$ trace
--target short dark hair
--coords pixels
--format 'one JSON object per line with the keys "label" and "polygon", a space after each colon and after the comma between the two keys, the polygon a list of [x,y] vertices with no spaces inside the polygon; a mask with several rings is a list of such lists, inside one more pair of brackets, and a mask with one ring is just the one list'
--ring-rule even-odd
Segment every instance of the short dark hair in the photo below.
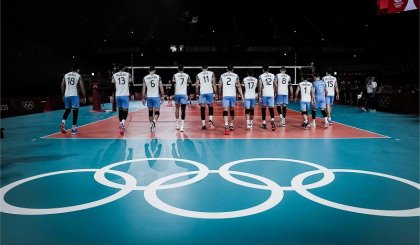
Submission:
{"label": "short dark hair", "polygon": [[280,71],[284,70],[285,72],[286,70],[286,69],[283,65],[281,68],[280,66]]}
{"label": "short dark hair", "polygon": [[302,76],[303,79],[306,80],[310,81],[313,77],[312,74],[307,74],[303,73]]}
{"label": "short dark hair", "polygon": [[332,74],[332,69],[329,67],[327,67],[325,71],[327,74]]}
{"label": "short dark hair", "polygon": [[269,66],[267,65],[263,65],[262,69],[264,70],[262,71],[269,71]]}
{"label": "short dark hair", "polygon": [[254,75],[253,74],[253,70],[252,69],[248,69],[247,71],[247,75],[250,76]]}
{"label": "short dark hair", "polygon": [[208,65],[204,64],[202,65],[202,69],[208,69]]}
{"label": "short dark hair", "polygon": [[72,69],[72,71],[75,71],[79,69],[79,66],[77,64],[73,64]]}
{"label": "short dark hair", "polygon": [[316,72],[312,75],[315,77],[320,77],[320,74],[317,72]]}
{"label": "short dark hair", "polygon": [[125,66],[123,65],[125,64],[119,64],[118,67],[119,70],[123,70]]}
{"label": "short dark hair", "polygon": [[178,71],[183,71],[184,69],[184,65],[183,64],[179,64],[178,67]]}
{"label": "short dark hair", "polygon": [[233,71],[233,65],[229,64],[227,67],[228,72],[229,71]]}
{"label": "short dark hair", "polygon": [[154,71],[156,70],[155,66],[150,66],[149,68],[149,72]]}

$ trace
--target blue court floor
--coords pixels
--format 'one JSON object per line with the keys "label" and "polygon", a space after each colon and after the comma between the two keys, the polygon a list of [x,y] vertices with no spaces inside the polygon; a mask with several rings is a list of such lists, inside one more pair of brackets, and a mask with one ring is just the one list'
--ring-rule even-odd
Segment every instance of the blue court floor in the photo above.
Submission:
{"label": "blue court floor", "polygon": [[[52,139],[43,137],[57,132],[63,110],[11,118],[1,119],[1,127],[5,128],[5,138],[1,139],[1,187],[0,192],[1,244],[227,244],[419,244],[420,193],[419,166],[419,116],[394,114],[379,112],[362,112],[359,108],[336,105],[333,112],[333,121],[387,136],[383,138],[357,139],[191,139],[187,137],[179,139]],[[83,107],[79,116],[79,126],[118,115],[113,112],[90,112],[91,107]],[[131,102],[131,110],[145,109],[138,102]],[[292,103],[289,108],[297,110],[299,104]]]}

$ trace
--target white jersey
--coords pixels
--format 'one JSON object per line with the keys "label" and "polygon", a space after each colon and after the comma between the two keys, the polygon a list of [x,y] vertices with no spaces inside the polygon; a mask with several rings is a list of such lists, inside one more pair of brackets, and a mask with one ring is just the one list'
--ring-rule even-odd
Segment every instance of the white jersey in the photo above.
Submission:
{"label": "white jersey", "polygon": [[213,93],[213,83],[214,73],[210,71],[203,71],[198,74],[197,75],[196,80],[199,80],[200,92],[200,94],[208,94]]}
{"label": "white jersey", "polygon": [[334,96],[335,94],[335,86],[337,86],[337,80],[334,76],[328,75],[326,76],[325,76],[321,79],[324,80],[326,82],[327,92],[327,96]]}
{"label": "white jersey", "polygon": [[276,76],[278,83],[278,95],[288,95],[289,93],[289,92],[288,88],[291,83],[291,77],[288,75],[284,73],[280,73],[276,75]]}
{"label": "white jersey", "polygon": [[245,78],[244,77],[243,81],[245,88],[245,99],[255,99],[256,97],[256,89],[258,82],[258,81],[255,77],[249,76]]}
{"label": "white jersey", "polygon": [[78,73],[74,72],[70,72],[64,75],[65,82],[65,92],[64,96],[66,97],[73,96],[78,96],[77,85],[79,82],[80,76]]}
{"label": "white jersey", "polygon": [[313,84],[305,80],[304,81],[299,83],[299,86],[301,94],[301,101],[304,102],[311,102],[311,92],[313,88]]}
{"label": "white jersey", "polygon": [[191,84],[191,80],[189,75],[183,72],[179,72],[175,74],[174,75],[172,81],[175,85],[175,95],[187,95],[187,87],[190,82]]}
{"label": "white jersey", "polygon": [[239,76],[235,73],[229,71],[221,75],[220,79],[220,83],[222,84],[223,93],[223,97],[228,96],[232,96],[236,97],[236,85],[238,81],[239,83]]}
{"label": "white jersey", "polygon": [[270,97],[274,97],[274,82],[276,79],[275,75],[271,73],[267,72],[265,72],[259,76],[259,81],[261,81],[262,85],[262,96]]}
{"label": "white jersey", "polygon": [[146,76],[145,76],[143,80],[144,84],[145,83],[147,91],[146,93],[146,97],[150,98],[151,97],[160,97],[159,95],[159,91],[160,85],[162,81],[160,76],[156,74],[150,74]]}
{"label": "white jersey", "polygon": [[115,96],[129,96],[129,82],[131,82],[131,75],[127,72],[118,72],[113,75],[113,81],[115,82],[116,92]]}
{"label": "white jersey", "polygon": [[371,81],[367,83],[366,88],[368,94],[369,94],[373,93],[376,87],[377,87],[377,83],[375,81]]}

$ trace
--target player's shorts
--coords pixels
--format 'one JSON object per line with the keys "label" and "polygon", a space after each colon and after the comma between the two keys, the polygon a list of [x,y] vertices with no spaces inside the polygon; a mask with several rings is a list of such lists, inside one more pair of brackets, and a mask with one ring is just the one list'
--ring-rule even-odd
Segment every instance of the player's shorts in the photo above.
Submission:
{"label": "player's shorts", "polygon": [[178,104],[187,104],[188,100],[188,99],[187,95],[178,94],[180,95],[175,95],[175,103]]}
{"label": "player's shorts", "polygon": [[305,102],[301,101],[300,103],[301,111],[310,111],[311,109],[311,102]]}
{"label": "player's shorts", "polygon": [[233,108],[235,105],[236,101],[236,97],[232,96],[225,96],[222,98],[222,102],[224,109],[225,107],[229,107]]}
{"label": "player's shorts", "polygon": [[78,108],[80,107],[79,96],[67,96],[69,97],[65,97],[65,108]]}
{"label": "player's shorts", "polygon": [[325,109],[326,107],[326,101],[324,100],[316,100],[315,103],[315,108],[318,109]]}
{"label": "player's shorts", "polygon": [[117,108],[121,108],[128,109],[129,107],[129,96],[116,96],[116,106]]}
{"label": "player's shorts", "polygon": [[199,99],[199,104],[213,104],[214,100],[213,97],[213,93],[210,93],[206,94],[200,94]]}
{"label": "player's shorts", "polygon": [[251,108],[255,107],[256,103],[256,99],[255,98],[251,98],[249,99],[245,98],[244,103],[244,107],[247,108]]}
{"label": "player's shorts", "polygon": [[160,97],[148,97],[147,100],[147,107],[150,108],[160,108]]}
{"label": "player's shorts", "polygon": [[270,107],[274,107],[274,97],[270,96],[263,96],[262,99],[262,106],[266,106],[268,105]]}
{"label": "player's shorts", "polygon": [[277,105],[286,104],[288,104],[288,95],[277,95],[276,102]]}
{"label": "player's shorts", "polygon": [[334,96],[327,96],[326,99],[326,105],[333,105],[334,100]]}

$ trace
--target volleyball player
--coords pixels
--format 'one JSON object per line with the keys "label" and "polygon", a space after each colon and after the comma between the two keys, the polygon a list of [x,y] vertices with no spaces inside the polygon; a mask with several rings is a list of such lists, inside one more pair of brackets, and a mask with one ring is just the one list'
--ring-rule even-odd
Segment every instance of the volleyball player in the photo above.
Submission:
{"label": "volleyball player", "polygon": [[285,127],[285,122],[287,110],[289,89],[292,97],[291,99],[293,100],[293,87],[289,85],[291,84],[291,80],[290,76],[286,74],[286,70],[284,66],[280,68],[280,72],[276,76],[278,86],[276,102],[277,106],[277,112],[279,113],[280,117],[280,125],[281,127]]}
{"label": "volleyball player", "polygon": [[[154,66],[149,67],[149,75],[146,75],[143,80],[143,86],[142,90],[143,100],[143,105],[145,105],[147,100],[147,105],[149,112],[149,120],[151,124],[151,131],[152,133],[156,131],[156,123],[159,117],[160,113],[160,105],[163,101],[163,97],[164,93],[161,77],[159,75],[155,74],[156,70]],[[147,89],[147,94],[146,92]]]}
{"label": "volleyball player", "polygon": [[254,108],[256,103],[256,90],[258,82],[257,78],[253,77],[253,73],[252,69],[247,71],[247,75],[248,76],[243,79],[243,84],[245,88],[245,97],[244,95],[245,101],[244,99],[245,114],[247,122],[247,128],[248,130],[252,129],[253,123],[254,112]]}
{"label": "volleyball player", "polygon": [[132,82],[131,74],[124,72],[124,66],[119,64],[119,71],[113,74],[112,81],[115,85],[114,87],[115,91],[116,105],[118,109],[119,122],[119,126],[120,134],[124,136],[125,130],[125,123],[128,115],[129,103],[129,98],[130,94],[129,87]]}
{"label": "volleyball player", "polygon": [[204,131],[206,130],[205,117],[205,110],[207,104],[209,113],[209,119],[208,123],[210,128],[214,128],[213,117],[213,106],[214,100],[213,96],[216,91],[216,81],[215,76],[213,72],[208,70],[208,66],[203,64],[202,68],[202,72],[198,73],[196,77],[196,95],[199,94],[199,100],[201,116],[202,124],[202,130]]}
{"label": "volleyball player", "polygon": [[324,128],[327,128],[329,124],[328,124],[326,108],[326,100],[327,90],[325,81],[320,79],[320,75],[317,73],[314,74],[314,79],[313,86],[315,97],[315,104],[313,108],[312,106],[312,120],[313,118],[312,126],[316,128],[316,110],[319,108],[324,118]]}
{"label": "volleyball player", "polygon": [[313,84],[306,79],[305,80],[299,83],[295,93],[295,100],[296,102],[298,97],[299,91],[301,95],[300,98],[300,102],[301,112],[303,119],[302,128],[303,126],[306,130],[310,126],[308,122],[308,111],[311,110],[311,103],[313,104],[315,103],[314,98]]}
{"label": "volleyball player", "polygon": [[[182,64],[178,65],[178,73],[174,74],[172,80],[174,84],[175,88],[175,104],[176,130],[179,130],[180,132],[184,132],[184,128],[185,114],[186,106],[188,101],[187,90],[188,85],[191,84],[191,80],[189,75],[186,73],[184,73],[184,67]],[[181,107],[181,124],[179,127],[179,111]]]}
{"label": "volleyball player", "polygon": [[[243,99],[243,93],[240,84],[239,76],[233,72],[233,66],[229,65],[227,68],[227,72],[223,73],[220,78],[219,83],[219,96],[223,90],[222,102],[223,106],[223,116],[225,124],[225,134],[228,135],[234,130],[234,109],[236,101],[236,88]],[[228,115],[228,109],[230,112],[231,121],[229,124]]]}
{"label": "volleyball player", "polygon": [[[73,111],[73,118],[72,125],[71,134],[78,134],[77,124],[79,108],[80,105],[79,102],[86,103],[86,94],[83,80],[79,72],[79,68],[75,66],[72,69],[72,71],[64,75],[61,85],[61,90],[63,95],[63,99],[65,103],[65,109],[64,113],[62,117],[62,121],[60,126],[60,130],[62,134],[66,134],[65,124],[68,117],[71,111]],[[83,96],[80,100],[77,87],[79,85]]]}
{"label": "volleyball player", "polygon": [[259,98],[263,98],[261,99],[262,117],[262,123],[261,128],[266,129],[266,108],[268,105],[271,119],[271,127],[274,132],[276,128],[274,120],[274,93],[275,89],[277,86],[277,81],[275,75],[269,72],[269,67],[267,66],[263,66],[263,72],[264,73],[259,76]]}
{"label": "volleyball player", "polygon": [[326,82],[327,92],[326,103],[327,115],[327,119],[330,126],[332,123],[331,115],[332,113],[332,108],[334,100],[334,95],[337,100],[339,100],[339,90],[337,80],[337,78],[331,75],[331,71],[327,71],[325,76],[321,79]]}

